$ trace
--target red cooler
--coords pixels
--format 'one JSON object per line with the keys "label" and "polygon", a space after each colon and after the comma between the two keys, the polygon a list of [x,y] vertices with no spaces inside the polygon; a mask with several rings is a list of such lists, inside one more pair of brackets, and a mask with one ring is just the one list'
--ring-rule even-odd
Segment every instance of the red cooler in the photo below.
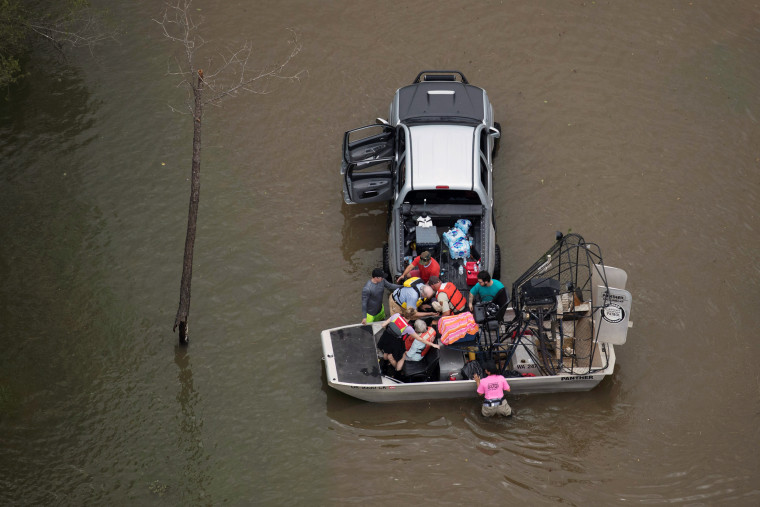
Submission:
{"label": "red cooler", "polygon": [[471,286],[477,284],[477,276],[479,271],[478,262],[467,262],[465,266],[466,270],[466,281],[467,285]]}

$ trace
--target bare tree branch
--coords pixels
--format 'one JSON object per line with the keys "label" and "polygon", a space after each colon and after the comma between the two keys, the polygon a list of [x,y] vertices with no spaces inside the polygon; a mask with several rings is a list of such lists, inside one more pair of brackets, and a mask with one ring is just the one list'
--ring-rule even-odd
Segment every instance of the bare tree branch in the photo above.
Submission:
{"label": "bare tree branch", "polygon": [[[196,231],[200,184],[201,138],[201,127],[204,105],[218,106],[223,99],[237,95],[242,92],[261,94],[271,93],[270,83],[276,80],[297,81],[306,76],[306,70],[290,74],[285,70],[302,48],[297,33],[291,29],[292,39],[288,41],[290,48],[288,55],[276,64],[267,66],[255,72],[250,71],[254,45],[248,41],[238,48],[215,53],[218,63],[211,57],[206,60],[206,72],[196,67],[197,51],[207,43],[197,32],[201,21],[196,22],[191,15],[190,6],[193,0],[175,0],[174,3],[167,3],[162,18],[153,20],[160,25],[166,39],[181,46],[184,53],[184,60],[175,58],[173,66],[167,66],[167,75],[178,77],[177,87],[183,87],[188,91],[187,109],[193,116],[193,154],[192,158],[190,199],[182,276],[180,287],[180,299],[173,330],[179,329],[179,342],[183,345],[188,343],[188,322],[190,302],[193,252]],[[204,98],[204,88],[211,92],[210,98]],[[181,112],[170,105],[172,111]]]}
{"label": "bare tree branch", "polygon": [[49,13],[45,16],[31,14],[26,25],[28,29],[51,42],[56,48],[61,49],[66,45],[74,47],[88,47],[91,52],[96,44],[109,40],[117,40],[119,30],[107,22],[107,17],[104,12],[100,12],[88,6],[83,5],[74,10],[68,9],[59,10],[54,14]]}
{"label": "bare tree branch", "polygon": [[[260,94],[268,94],[271,81],[275,80],[290,81],[299,81],[308,75],[307,70],[300,70],[294,73],[287,73],[286,69],[293,59],[300,53],[302,46],[297,33],[292,29],[288,29],[292,35],[288,43],[290,49],[286,57],[277,64],[267,66],[255,72],[250,71],[253,45],[250,41],[244,42],[242,46],[217,53],[220,63],[216,65],[212,58],[207,59],[204,76],[204,86],[212,92],[211,96],[203,99],[203,104],[216,105],[226,97],[236,96],[241,92]],[[197,69],[195,62],[197,51],[207,44],[197,31],[203,20],[200,15],[197,20],[192,17],[190,7],[193,0],[177,0],[173,3],[166,3],[166,8],[161,19],[152,20],[160,25],[166,39],[182,46],[184,53],[184,61],[175,60],[175,69],[167,68],[167,75],[178,76],[181,80],[179,85],[193,87],[193,82]],[[188,109],[192,110],[192,94],[188,94]],[[172,107],[173,112],[178,109]]]}

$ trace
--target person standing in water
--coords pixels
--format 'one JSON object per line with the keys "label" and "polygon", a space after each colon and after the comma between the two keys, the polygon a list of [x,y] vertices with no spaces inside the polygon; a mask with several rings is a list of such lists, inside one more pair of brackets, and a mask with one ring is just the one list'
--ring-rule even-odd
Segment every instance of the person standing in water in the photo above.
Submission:
{"label": "person standing in water", "polygon": [[473,378],[476,381],[477,391],[484,398],[481,410],[482,416],[489,417],[498,414],[506,417],[511,415],[512,411],[506,400],[505,393],[510,391],[510,387],[505,378],[499,374],[495,362],[491,360],[486,362],[484,366],[485,378],[481,379],[479,375],[475,374]]}

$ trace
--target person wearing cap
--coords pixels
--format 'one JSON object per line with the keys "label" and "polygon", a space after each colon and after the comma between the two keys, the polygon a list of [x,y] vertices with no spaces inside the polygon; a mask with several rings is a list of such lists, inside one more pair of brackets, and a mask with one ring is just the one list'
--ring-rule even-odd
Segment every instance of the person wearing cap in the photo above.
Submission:
{"label": "person wearing cap", "polygon": [[483,416],[488,417],[498,414],[506,417],[511,415],[512,411],[506,400],[505,393],[510,391],[510,386],[504,377],[498,374],[498,370],[494,361],[490,360],[484,366],[485,378],[481,379],[479,375],[475,374],[473,378],[476,382],[476,389],[478,394],[484,397],[481,412]]}
{"label": "person wearing cap", "polygon": [[[430,276],[440,276],[440,265],[432,256],[429,251],[423,251],[420,255],[415,258],[405,269],[403,273],[397,278],[396,282],[399,282],[408,276],[418,276],[423,282],[428,283]],[[419,274],[415,273],[417,270]]]}
{"label": "person wearing cap", "polygon": [[447,316],[453,313],[458,313],[464,310],[466,302],[464,297],[452,282],[441,282],[438,276],[430,276],[429,283],[430,287],[436,292],[436,300],[432,304],[432,308],[438,312],[443,316]]}
{"label": "person wearing cap", "polygon": [[385,309],[383,304],[384,292],[386,288],[391,292],[401,287],[401,285],[392,284],[385,279],[385,272],[380,268],[376,268],[372,271],[370,280],[368,280],[362,290],[361,300],[363,320],[360,323],[365,324],[377,321],[382,321],[386,319]]}
{"label": "person wearing cap", "polygon": [[487,302],[492,301],[499,291],[504,288],[503,283],[498,280],[493,279],[488,271],[482,270],[477,275],[478,283],[474,285],[470,291],[468,305],[470,311],[473,311],[473,305],[475,297],[478,296],[481,302]]}

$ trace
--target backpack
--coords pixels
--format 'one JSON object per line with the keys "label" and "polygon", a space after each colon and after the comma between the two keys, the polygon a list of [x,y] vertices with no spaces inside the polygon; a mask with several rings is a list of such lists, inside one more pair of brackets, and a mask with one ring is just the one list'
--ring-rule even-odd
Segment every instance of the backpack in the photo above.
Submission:
{"label": "backpack", "polygon": [[461,372],[463,376],[467,379],[473,379],[475,374],[476,374],[482,378],[484,377],[484,371],[480,364],[476,361],[470,361],[462,368]]}

